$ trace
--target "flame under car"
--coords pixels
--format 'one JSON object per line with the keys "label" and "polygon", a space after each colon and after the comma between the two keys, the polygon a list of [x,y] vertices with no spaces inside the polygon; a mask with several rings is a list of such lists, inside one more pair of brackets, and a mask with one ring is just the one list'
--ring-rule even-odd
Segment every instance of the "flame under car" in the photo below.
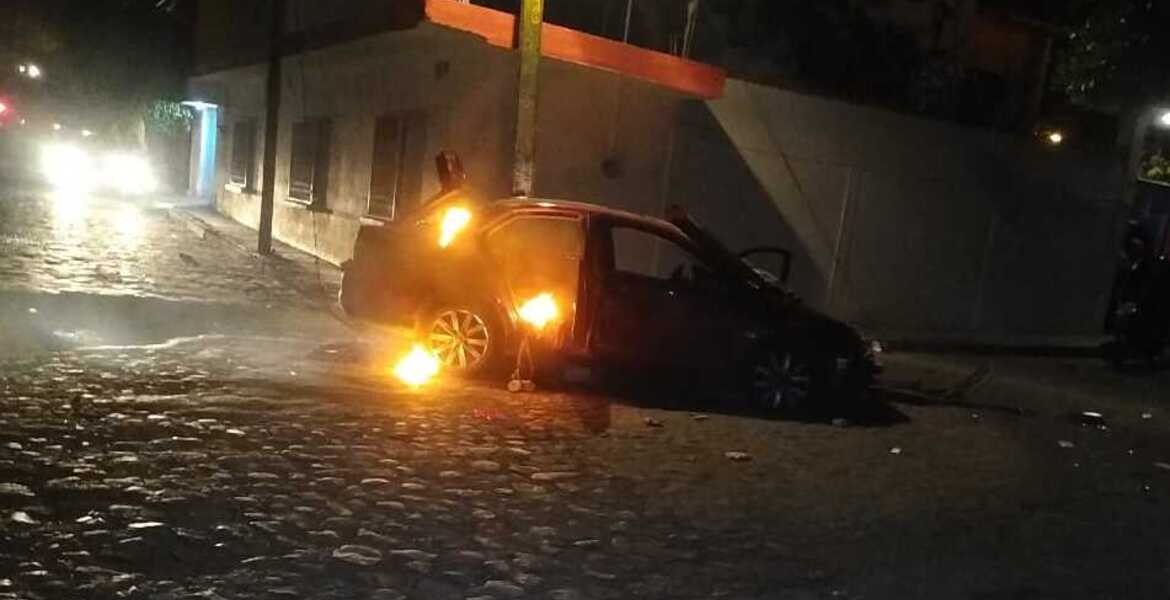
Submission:
{"label": "flame under car", "polygon": [[[857,397],[868,385],[877,366],[872,347],[854,328],[806,307],[784,288],[790,256],[780,248],[758,248],[750,253],[782,258],[780,274],[753,266],[746,257],[734,254],[679,209],[663,220],[585,203],[514,198],[475,203],[460,192],[450,192],[430,202],[412,219],[361,227],[352,260],[345,262],[340,303],[350,317],[412,328],[450,373],[483,374],[505,366],[526,336],[539,338],[542,351],[560,361],[582,361],[626,373],[686,372],[728,389],[764,408],[794,410],[832,399]],[[531,326],[535,314],[542,326]]]}

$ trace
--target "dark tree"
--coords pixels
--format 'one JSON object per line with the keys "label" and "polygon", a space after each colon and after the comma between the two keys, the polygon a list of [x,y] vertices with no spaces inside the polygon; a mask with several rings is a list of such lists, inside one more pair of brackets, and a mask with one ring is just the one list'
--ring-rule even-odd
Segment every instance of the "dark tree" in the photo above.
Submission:
{"label": "dark tree", "polygon": [[1055,87],[1073,101],[1117,112],[1122,112],[1165,99],[1170,93],[1170,3],[1160,0],[1076,0],[1068,7],[1067,20],[1069,32],[1057,60],[1053,82]]}

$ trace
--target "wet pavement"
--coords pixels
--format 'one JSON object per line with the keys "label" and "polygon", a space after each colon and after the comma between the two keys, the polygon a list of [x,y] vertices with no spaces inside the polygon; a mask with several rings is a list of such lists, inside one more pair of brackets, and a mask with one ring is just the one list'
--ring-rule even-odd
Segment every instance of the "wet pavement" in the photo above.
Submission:
{"label": "wet pavement", "polygon": [[[303,257],[263,260],[243,252],[249,232],[225,224],[213,235],[163,206],[95,200],[72,225],[55,221],[53,200],[32,194],[0,201],[0,494],[0,598],[1105,598],[1161,598],[1170,592],[1170,543],[1164,534],[1170,487],[1170,417],[1153,397],[1124,400],[980,384],[954,395],[961,379],[919,365],[892,369],[883,417],[845,424],[789,422],[648,398],[618,398],[580,389],[511,395],[490,384],[448,381],[420,391],[405,390],[386,374],[402,342],[339,321],[328,312],[332,278]],[[1105,426],[1068,417],[1091,406],[1103,410]],[[119,215],[135,213],[133,229]]]}

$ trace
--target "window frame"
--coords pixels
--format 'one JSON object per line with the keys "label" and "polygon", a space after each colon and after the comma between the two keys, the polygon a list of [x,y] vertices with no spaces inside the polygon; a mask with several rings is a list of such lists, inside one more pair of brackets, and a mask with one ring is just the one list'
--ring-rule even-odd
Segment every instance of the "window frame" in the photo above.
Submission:
{"label": "window frame", "polygon": [[[231,154],[228,166],[228,184],[235,187],[244,192],[255,192],[257,175],[256,160],[257,119],[252,117],[236,120],[233,125]],[[240,157],[241,127],[247,128],[251,134],[247,136],[247,152],[245,157]],[[242,174],[237,172],[238,161],[245,161]]]}
{"label": "window frame", "polygon": [[[332,120],[327,117],[311,117],[295,122],[292,127],[288,168],[288,182],[286,198],[290,202],[321,210],[326,207],[328,193],[330,162],[331,157],[330,150],[332,134]],[[311,154],[307,161],[298,161],[299,133],[305,132],[304,127],[313,127],[313,146]],[[307,162],[311,164],[307,187],[297,171],[300,162]]]}
{"label": "window frame", "polygon": [[[588,266],[582,264],[589,260],[590,234],[590,221],[588,215],[569,210],[547,209],[538,209],[512,212],[490,224],[482,233],[479,241],[486,254],[495,265],[499,266],[499,260],[492,243],[492,238],[519,221],[533,219],[550,219],[569,222],[575,226],[578,236],[578,255],[575,260],[577,270],[575,294],[571,308],[574,312],[582,301],[581,292],[583,281],[587,278]],[[514,281],[507,281],[505,277],[504,286],[515,302],[521,300],[513,287]]]}
{"label": "window frame", "polygon": [[[410,201],[418,202],[421,198],[423,157],[426,153],[427,125],[427,112],[420,110],[383,112],[375,117],[371,150],[370,175],[365,212],[366,216],[376,219],[391,221],[395,220],[403,203]],[[388,121],[394,123],[395,131],[392,152],[380,147],[379,125]],[[379,181],[379,175],[386,171],[379,169],[378,156],[393,154],[392,181]]]}
{"label": "window frame", "polygon": [[[404,117],[401,113],[388,113],[375,117],[373,132],[374,137],[371,152],[371,167],[369,187],[367,195],[366,216],[394,221],[397,215],[397,204],[402,191],[402,185],[408,130]],[[380,125],[388,121],[392,122],[395,128],[393,155],[393,173],[391,182],[379,182],[378,158],[386,149],[380,147]],[[385,188],[379,188],[380,183],[387,184]],[[385,210],[375,210],[376,206]]]}
{"label": "window frame", "polygon": [[[618,269],[617,250],[613,234],[615,229],[624,229],[636,231],[673,244],[683,251],[701,265],[714,273],[718,273],[717,268],[706,259],[698,247],[682,236],[673,235],[671,231],[639,223],[608,219],[601,224],[603,229],[601,240],[606,247],[602,249],[595,261],[595,267],[597,274],[602,276],[613,275],[621,277],[632,277],[659,282],[665,284],[672,283],[669,276],[651,275]],[[654,271],[657,273],[659,267],[658,263],[662,251],[656,247],[654,251]]]}

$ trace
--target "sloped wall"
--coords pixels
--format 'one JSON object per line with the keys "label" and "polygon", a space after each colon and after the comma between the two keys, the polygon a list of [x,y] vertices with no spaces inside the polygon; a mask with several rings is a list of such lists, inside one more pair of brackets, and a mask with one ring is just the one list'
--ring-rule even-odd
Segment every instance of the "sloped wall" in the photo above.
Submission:
{"label": "sloped wall", "polygon": [[1093,335],[1100,331],[1112,275],[1112,238],[1117,211],[1113,165],[1104,157],[1085,156],[1065,148],[1048,148],[1026,140],[731,80],[722,99],[688,104],[680,118],[670,192],[723,236],[743,247],[767,243],[792,247],[799,253],[793,285],[813,304],[877,330],[910,335],[942,335],[1008,341],[1034,337]]}

